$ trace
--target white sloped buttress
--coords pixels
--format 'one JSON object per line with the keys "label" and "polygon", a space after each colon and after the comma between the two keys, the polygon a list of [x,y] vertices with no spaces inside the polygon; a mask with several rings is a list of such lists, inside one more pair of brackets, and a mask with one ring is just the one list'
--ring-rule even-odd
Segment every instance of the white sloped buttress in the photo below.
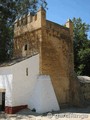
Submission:
{"label": "white sloped buttress", "polygon": [[54,91],[50,76],[48,75],[39,75],[37,79],[37,84],[36,82],[35,88],[33,92],[32,99],[33,104],[32,109],[35,109],[37,113],[43,113],[51,111],[59,111],[60,110],[58,102]]}

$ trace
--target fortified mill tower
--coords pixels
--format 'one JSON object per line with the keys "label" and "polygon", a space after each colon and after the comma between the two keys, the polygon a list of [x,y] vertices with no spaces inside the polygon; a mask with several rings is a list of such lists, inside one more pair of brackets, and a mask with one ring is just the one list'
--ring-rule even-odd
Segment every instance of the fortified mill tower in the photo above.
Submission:
{"label": "fortified mill tower", "polygon": [[42,75],[49,75],[51,79],[54,89],[58,102],[61,105],[59,106],[63,106],[69,104],[71,101],[70,84],[71,74],[74,70],[73,59],[73,25],[71,20],[69,20],[67,21],[65,26],[62,26],[56,23],[46,20],[46,11],[41,7],[35,15],[30,14],[26,15],[25,15],[21,18],[15,21],[14,32],[14,57],[17,58],[33,56],[37,54],[39,54],[39,74]]}
{"label": "fortified mill tower", "polygon": [[[16,113],[22,109],[28,108],[32,110],[34,110],[38,113],[44,113],[52,111],[59,111],[61,107],[64,107],[70,105],[78,105],[76,106],[85,105],[90,105],[90,80],[84,80],[82,76],[83,80],[79,80],[77,76],[74,71],[73,49],[73,24],[71,20],[68,20],[64,26],[58,24],[50,21],[46,20],[46,11],[41,7],[34,16],[30,13],[29,13],[16,20],[14,26],[14,43],[13,58],[10,62],[1,64],[0,67],[0,111],[4,111],[9,114]],[[88,77],[83,77],[86,78]]]}

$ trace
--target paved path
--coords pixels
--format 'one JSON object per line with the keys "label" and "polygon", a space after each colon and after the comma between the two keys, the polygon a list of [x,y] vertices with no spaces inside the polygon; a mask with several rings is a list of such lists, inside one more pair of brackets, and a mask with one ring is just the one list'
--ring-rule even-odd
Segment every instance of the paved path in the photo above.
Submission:
{"label": "paved path", "polygon": [[21,111],[16,114],[10,115],[8,115],[4,113],[0,113],[0,120],[90,120],[90,107],[86,107],[88,108],[72,108],[62,109],[62,110],[58,112],[47,113],[40,115],[42,114],[38,114],[29,110],[30,109],[26,109]]}

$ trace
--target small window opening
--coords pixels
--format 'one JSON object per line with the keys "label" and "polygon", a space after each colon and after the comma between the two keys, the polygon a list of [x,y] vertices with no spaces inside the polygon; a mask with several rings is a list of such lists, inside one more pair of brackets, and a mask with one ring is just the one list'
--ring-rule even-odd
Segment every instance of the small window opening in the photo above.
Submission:
{"label": "small window opening", "polygon": [[28,68],[26,68],[26,76],[28,76]]}
{"label": "small window opening", "polygon": [[27,45],[26,43],[24,51],[25,50],[27,50]]}
{"label": "small window opening", "polygon": [[35,15],[35,22],[37,19],[37,15]]}
{"label": "small window opening", "polygon": [[30,16],[30,22],[34,21],[33,20],[33,18],[31,14]]}
{"label": "small window opening", "polygon": [[17,22],[17,28],[19,25],[19,19]]}

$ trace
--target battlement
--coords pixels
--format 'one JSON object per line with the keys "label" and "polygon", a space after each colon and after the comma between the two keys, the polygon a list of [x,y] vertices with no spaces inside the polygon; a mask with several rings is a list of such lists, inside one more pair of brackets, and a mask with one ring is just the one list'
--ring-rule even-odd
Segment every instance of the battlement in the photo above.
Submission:
{"label": "battlement", "polygon": [[18,27],[19,27],[27,25],[28,23],[35,22],[37,19],[37,14],[33,15],[30,13],[27,14],[23,16],[18,19],[16,19],[14,26],[16,30]]}
{"label": "battlement", "polygon": [[18,36],[26,32],[36,30],[34,29],[38,29],[45,25],[46,24],[45,20],[46,22],[46,12],[42,7],[37,11],[38,12],[34,15],[30,13],[24,15],[18,19],[16,19],[16,21],[14,23],[14,37]]}

